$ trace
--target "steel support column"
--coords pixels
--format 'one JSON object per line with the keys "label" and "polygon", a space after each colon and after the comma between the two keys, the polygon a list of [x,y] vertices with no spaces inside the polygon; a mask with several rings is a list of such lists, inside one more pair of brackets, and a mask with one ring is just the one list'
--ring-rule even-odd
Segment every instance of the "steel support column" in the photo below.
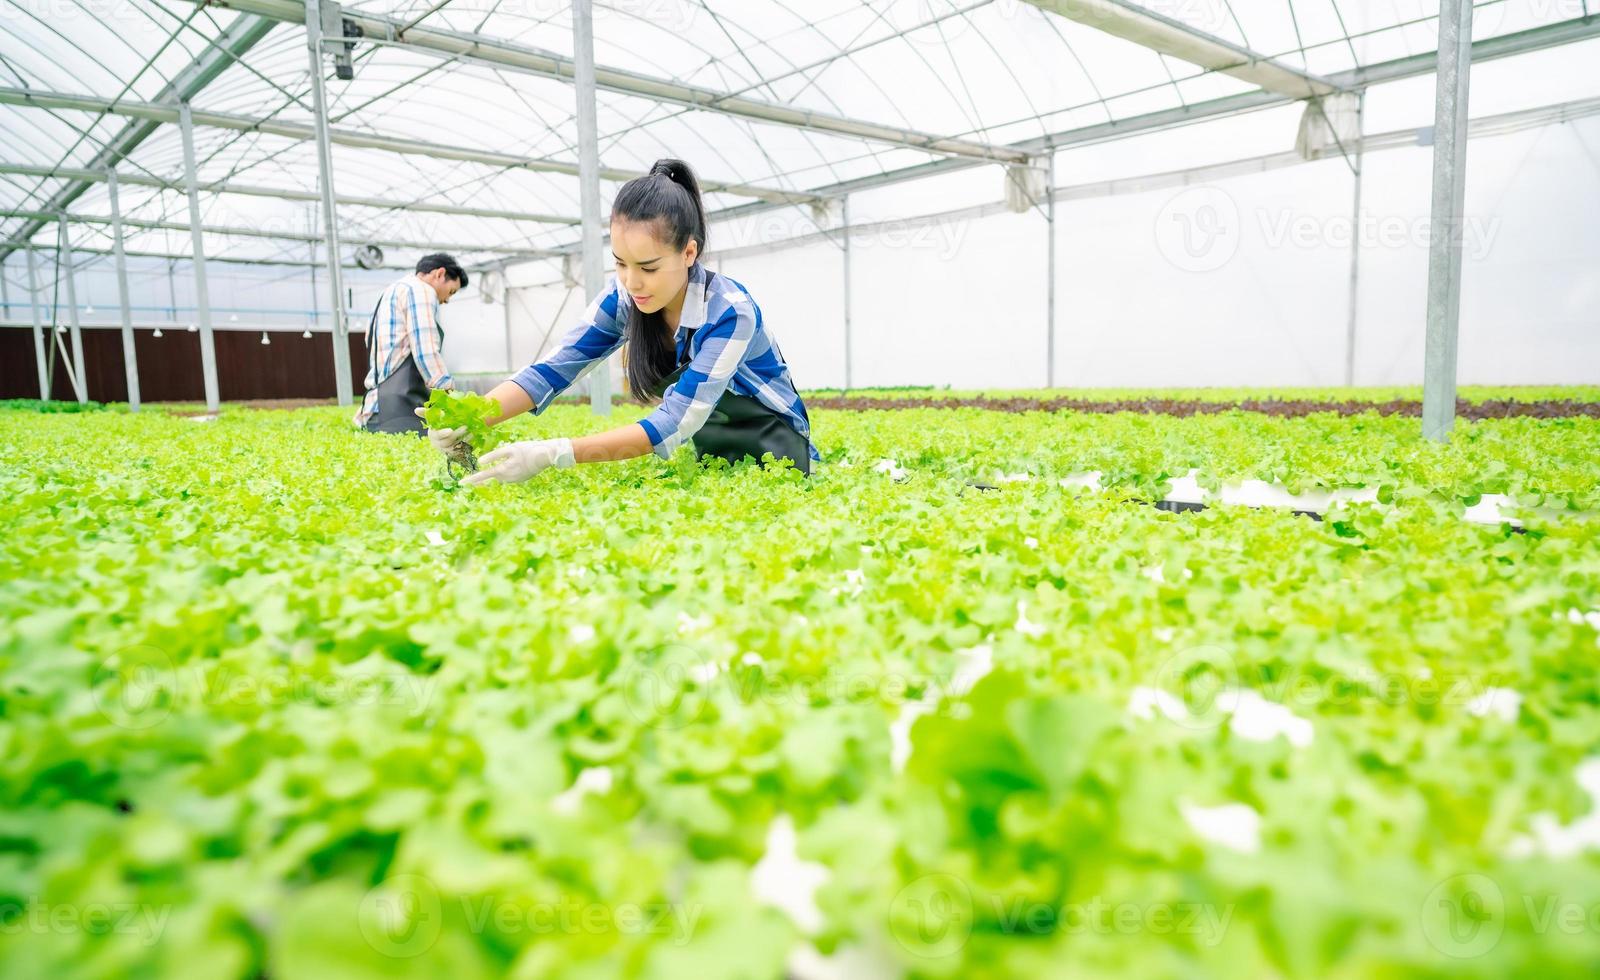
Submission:
{"label": "steel support column", "polygon": [[[602,241],[595,65],[593,43],[592,0],[572,0],[574,41],[576,117],[579,155],[583,277],[585,305],[599,297],[605,286]],[[608,359],[593,367],[589,374],[590,408],[596,415],[609,415],[611,411],[610,368]]]}
{"label": "steel support column", "polygon": [[1365,88],[1358,93],[1356,113],[1356,139],[1352,164],[1353,176],[1352,235],[1348,299],[1344,383],[1347,387],[1355,385],[1355,363],[1358,326],[1359,292],[1359,264],[1361,248],[1361,217],[1365,139],[1364,116]]}
{"label": "steel support column", "polygon": [[42,328],[36,260],[34,249],[30,247],[25,250],[33,335],[41,400],[50,400],[52,381],[47,363],[46,346]]}
{"label": "steel support column", "polygon": [[122,344],[124,357],[128,404],[131,411],[138,412],[141,400],[131,309],[117,176],[114,170],[107,170],[106,180],[113,235],[113,253],[118,285]]}
{"label": "steel support column", "polygon": [[73,265],[75,260],[71,248],[67,216],[63,213],[58,218],[58,261],[65,283],[69,313],[72,369],[69,373],[77,400],[81,404],[87,401],[86,377],[84,373],[85,360],[83,354],[80,315],[77,302]]}
{"label": "steel support column", "polygon": [[844,369],[845,379],[844,386],[847,391],[853,387],[853,349],[852,284],[852,255],[849,206],[849,199],[846,195],[841,201],[841,225],[843,264],[842,273],[844,333]]}
{"label": "steel support column", "polygon": [[1424,381],[1423,435],[1430,440],[1448,441],[1455,413],[1464,205],[1473,4],[1471,0],[1441,0],[1433,157],[1432,207]]}
{"label": "steel support column", "polygon": [[347,316],[342,279],[333,175],[322,45],[322,18],[320,0],[308,0],[305,6],[305,26],[309,49],[311,85],[324,233],[329,284],[333,302],[332,338],[336,396],[339,406],[352,405],[352,388]]}
{"label": "steel support column", "polygon": [[1056,338],[1056,275],[1057,253],[1056,227],[1055,174],[1055,153],[1052,149],[1048,156],[1046,171],[1046,217],[1048,230],[1046,299],[1047,313],[1046,388],[1055,388]]}
{"label": "steel support column", "polygon": [[190,233],[194,267],[195,299],[200,337],[203,381],[207,411],[213,414],[219,412],[220,402],[214,341],[209,301],[203,231],[199,199],[199,192],[191,110],[188,102],[183,102],[180,108],[180,120],[190,220]]}

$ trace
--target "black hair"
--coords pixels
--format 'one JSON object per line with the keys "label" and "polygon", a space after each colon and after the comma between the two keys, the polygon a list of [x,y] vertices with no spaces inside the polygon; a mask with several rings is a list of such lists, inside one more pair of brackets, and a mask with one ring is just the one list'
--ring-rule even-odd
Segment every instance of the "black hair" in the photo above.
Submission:
{"label": "black hair", "polygon": [[[649,221],[657,224],[657,238],[679,252],[692,240],[697,243],[697,258],[705,253],[707,238],[704,206],[698,182],[691,168],[681,160],[665,159],[656,161],[647,175],[629,181],[620,189],[612,208],[611,221]],[[647,315],[632,305],[626,326],[627,348],[624,367],[629,390],[638,401],[647,402],[676,367],[676,345],[659,312]]]}
{"label": "black hair", "polygon": [[417,262],[416,271],[417,275],[424,275],[438,269],[445,269],[447,279],[457,280],[463,290],[468,286],[468,275],[451,255],[442,252],[426,255]]}

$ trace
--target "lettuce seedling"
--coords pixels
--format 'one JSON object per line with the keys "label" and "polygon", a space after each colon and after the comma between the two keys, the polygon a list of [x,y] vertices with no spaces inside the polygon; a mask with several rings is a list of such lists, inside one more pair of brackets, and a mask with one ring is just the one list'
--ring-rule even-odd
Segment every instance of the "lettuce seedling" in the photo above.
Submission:
{"label": "lettuce seedling", "polygon": [[489,420],[501,415],[501,407],[497,400],[471,392],[456,392],[443,389],[434,389],[425,405],[424,422],[428,429],[465,429],[464,438],[446,460],[446,472],[451,483],[459,479],[452,466],[460,465],[466,473],[476,472],[478,458],[504,441],[504,435],[489,424]]}

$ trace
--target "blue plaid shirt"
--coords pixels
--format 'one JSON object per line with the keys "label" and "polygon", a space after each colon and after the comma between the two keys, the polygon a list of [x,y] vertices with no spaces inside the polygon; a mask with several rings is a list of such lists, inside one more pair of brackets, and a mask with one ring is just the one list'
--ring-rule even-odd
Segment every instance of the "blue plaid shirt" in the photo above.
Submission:
{"label": "blue plaid shirt", "polygon": [[[810,443],[809,418],[774,338],[765,326],[760,309],[743,285],[697,264],[691,268],[676,338],[679,363],[689,361],[675,385],[666,391],[661,405],[640,422],[657,454],[665,460],[701,428],[725,390],[752,397],[774,411]],[[530,396],[535,414],[542,412],[561,392],[623,345],[633,300],[614,280],[606,292],[593,302],[582,320],[548,357],[523,369],[511,379]],[[814,446],[810,447],[811,459],[820,459]]]}

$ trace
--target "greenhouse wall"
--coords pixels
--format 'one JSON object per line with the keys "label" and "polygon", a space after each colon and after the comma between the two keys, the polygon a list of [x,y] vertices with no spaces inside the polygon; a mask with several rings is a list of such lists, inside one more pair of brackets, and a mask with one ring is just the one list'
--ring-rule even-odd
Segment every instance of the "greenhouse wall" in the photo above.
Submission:
{"label": "greenhouse wall", "polygon": [[[1343,160],[1328,160],[1191,187],[1057,203],[1057,385],[1315,385],[1343,383],[1348,312],[1352,182]],[[1475,140],[1469,168],[1460,350],[1462,383],[1594,383],[1600,375],[1600,234],[1591,216],[1600,213],[1600,181],[1593,179],[1600,119]],[[926,236],[901,227],[887,246],[882,235],[861,235],[855,255],[855,381],[857,385],[928,383],[962,387],[1043,385],[1045,377],[1044,222],[1037,214],[938,221]],[[1360,293],[1355,382],[1368,385],[1421,383],[1431,154],[1419,147],[1366,155],[1361,231]],[[810,342],[811,337],[842,335],[842,313],[826,321],[811,297],[839,289],[838,255],[808,247],[724,260],[722,270],[755,286],[768,320],[783,341],[802,386],[843,384],[843,347]],[[804,281],[810,289],[773,291],[770,283]],[[1057,184],[1075,183],[1062,166],[1072,155],[1062,153]]]}
{"label": "greenhouse wall", "polygon": [[[1055,384],[1077,386],[1324,385],[1344,382],[1352,231],[1350,166],[1338,157],[1147,189],[1151,174],[1248,158],[1270,159],[1292,145],[1301,110],[1291,106],[1060,152],[1057,156]],[[1046,384],[1046,225],[1041,209],[1017,215],[1000,209],[1000,172],[981,167],[851,195],[852,379],[856,386],[922,384],[958,387],[1032,387]],[[1600,115],[1472,139],[1468,170],[1459,378],[1463,384],[1600,382],[1600,212]],[[837,230],[841,214],[786,208],[712,225],[708,263],[751,287],[802,388],[837,387],[845,383],[844,255]],[[1365,154],[1354,381],[1365,386],[1421,382],[1432,148],[1416,145]],[[511,265],[493,303],[482,301],[483,275],[443,311],[446,356],[455,374],[493,379],[549,351],[581,316],[587,300],[567,284],[559,261]],[[325,282],[304,266],[251,267],[212,262],[208,274],[217,332],[327,330]],[[195,318],[190,262],[131,258],[132,314],[137,325],[187,324]],[[80,255],[77,288],[86,337],[117,323],[115,280],[108,257]],[[1368,134],[1424,125],[1428,87],[1410,81],[1373,90],[1367,110]],[[1595,79],[1572,70],[1516,100],[1473,101],[1475,114],[1515,111],[1595,94]],[[379,291],[403,270],[346,270],[353,332],[361,332]],[[5,320],[14,328],[29,323],[23,256],[5,262]],[[25,361],[4,371],[6,397],[34,388],[29,332],[17,329],[4,343]],[[91,398],[112,397],[120,388],[120,354],[116,370],[91,369]],[[42,294],[58,295],[52,251],[39,251]],[[1559,53],[1564,62],[1600,51],[1588,43]],[[1483,66],[1484,78],[1514,69],[1514,60]]]}
{"label": "greenhouse wall", "polygon": [[[261,345],[259,333],[222,329],[214,332],[220,398],[229,400],[321,399],[335,397],[333,354],[329,333],[314,334],[309,339],[296,332],[271,332],[272,343]],[[167,330],[158,338],[151,329],[136,329],[135,342],[142,400],[153,402],[197,402],[205,400],[199,334],[181,330]],[[87,399],[102,402],[119,402],[128,400],[121,331],[98,328],[82,330]],[[35,356],[30,331],[0,330],[0,398],[40,398]],[[364,333],[348,337],[354,387],[358,392],[368,364]],[[52,396],[57,399],[72,399],[73,390],[63,357],[57,355],[52,376]]]}

